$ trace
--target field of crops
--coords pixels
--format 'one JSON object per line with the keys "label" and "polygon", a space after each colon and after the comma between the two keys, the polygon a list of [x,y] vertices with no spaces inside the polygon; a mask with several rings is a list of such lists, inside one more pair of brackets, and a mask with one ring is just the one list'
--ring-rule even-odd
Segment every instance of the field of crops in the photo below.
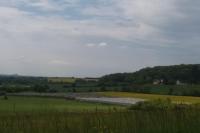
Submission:
{"label": "field of crops", "polygon": [[145,99],[150,100],[161,99],[165,99],[170,98],[173,102],[182,103],[200,103],[200,97],[183,96],[178,96],[164,95],[148,94],[137,93],[121,92],[102,92],[98,94],[109,97],[128,97]]}

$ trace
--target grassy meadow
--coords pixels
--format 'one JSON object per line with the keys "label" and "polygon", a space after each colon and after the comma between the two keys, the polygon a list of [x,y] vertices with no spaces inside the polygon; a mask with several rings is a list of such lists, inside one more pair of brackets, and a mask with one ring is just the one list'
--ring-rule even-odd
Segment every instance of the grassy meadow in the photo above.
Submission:
{"label": "grassy meadow", "polygon": [[12,114],[0,114],[0,132],[3,133],[196,133],[200,132],[200,110],[195,110],[189,109],[187,110],[151,110],[117,111],[118,110],[86,112],[88,111],[80,112],[63,112],[57,111],[35,112],[20,112]]}
{"label": "grassy meadow", "polygon": [[[9,96],[8,100],[4,100],[2,96],[0,99],[0,133],[196,133],[200,132],[200,112],[199,108],[189,108],[159,109],[154,110],[148,109],[141,109],[131,110],[126,107],[102,104],[81,102],[77,101],[71,101],[63,99],[50,98],[34,97],[21,97]],[[106,95],[110,95],[114,96],[113,92]]]}
{"label": "grassy meadow", "polygon": [[71,112],[88,111],[92,111],[97,109],[100,110],[108,110],[114,108],[125,108],[121,106],[103,104],[97,103],[91,103],[75,101],[62,99],[60,98],[51,98],[33,97],[22,97],[14,96],[10,96],[9,95],[8,100],[4,100],[3,97],[0,97],[0,113],[1,111],[10,112],[19,112],[24,111],[22,112],[36,111],[40,112],[41,111],[67,111]]}

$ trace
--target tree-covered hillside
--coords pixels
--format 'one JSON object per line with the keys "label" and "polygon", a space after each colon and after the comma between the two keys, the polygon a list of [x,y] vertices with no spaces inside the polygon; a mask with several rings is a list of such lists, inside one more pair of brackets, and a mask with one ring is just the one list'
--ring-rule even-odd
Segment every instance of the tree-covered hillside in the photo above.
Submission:
{"label": "tree-covered hillside", "polygon": [[133,73],[120,73],[103,76],[100,81],[100,84],[105,85],[113,86],[114,85],[135,84],[152,84],[153,82],[160,81],[164,84],[176,84],[177,82],[187,84],[196,84],[200,83],[200,64],[194,64],[192,65],[184,65],[164,66],[158,66],[151,68],[145,68]]}

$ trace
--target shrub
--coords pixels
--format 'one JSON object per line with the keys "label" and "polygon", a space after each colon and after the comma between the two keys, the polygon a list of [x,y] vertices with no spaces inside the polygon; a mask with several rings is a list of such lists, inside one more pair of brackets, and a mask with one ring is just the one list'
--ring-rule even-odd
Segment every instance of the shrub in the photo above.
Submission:
{"label": "shrub", "polygon": [[149,101],[139,102],[136,104],[129,107],[128,109],[133,110],[153,110],[157,109],[155,110],[159,109],[162,110],[173,109],[175,105],[175,104],[172,103],[170,99],[166,99],[162,100],[160,99],[156,99],[158,100]]}

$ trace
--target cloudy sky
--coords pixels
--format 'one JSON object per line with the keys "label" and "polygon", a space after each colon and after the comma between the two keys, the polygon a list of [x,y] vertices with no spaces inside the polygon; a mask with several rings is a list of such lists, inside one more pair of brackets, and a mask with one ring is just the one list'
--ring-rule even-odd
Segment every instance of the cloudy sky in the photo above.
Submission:
{"label": "cloudy sky", "polygon": [[149,66],[194,63],[200,63],[200,15],[200,0],[107,0],[0,0],[0,74],[14,74],[16,73],[25,75],[46,76],[100,76],[106,74],[118,72],[132,72],[141,68]]}

